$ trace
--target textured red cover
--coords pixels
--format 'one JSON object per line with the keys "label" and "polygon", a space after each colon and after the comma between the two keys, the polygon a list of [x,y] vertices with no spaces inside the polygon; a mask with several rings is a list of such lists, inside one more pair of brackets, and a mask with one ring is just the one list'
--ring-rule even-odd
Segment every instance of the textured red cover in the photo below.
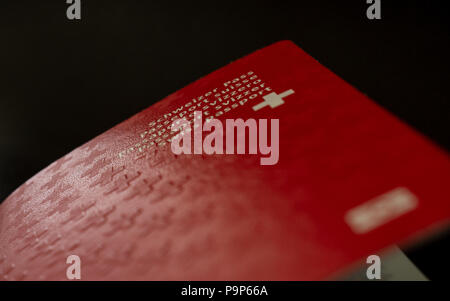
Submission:
{"label": "textured red cover", "polygon": [[[256,52],[217,71],[175,93],[63,157],[33,177],[11,195],[0,207],[0,274],[2,280],[66,280],[67,256],[74,254],[81,258],[81,280],[310,280],[326,278],[364,256],[407,238],[418,231],[448,220],[450,213],[449,191],[450,167],[449,156],[332,73],[292,43],[283,41]],[[276,166],[260,166],[260,155],[174,155],[164,143],[170,118],[185,111],[191,113],[194,107],[218,118],[278,118],[280,122],[280,160]],[[284,104],[274,108],[268,106],[256,111],[251,108],[263,101],[263,96],[273,92],[279,94],[291,89],[296,92],[284,98]]]}

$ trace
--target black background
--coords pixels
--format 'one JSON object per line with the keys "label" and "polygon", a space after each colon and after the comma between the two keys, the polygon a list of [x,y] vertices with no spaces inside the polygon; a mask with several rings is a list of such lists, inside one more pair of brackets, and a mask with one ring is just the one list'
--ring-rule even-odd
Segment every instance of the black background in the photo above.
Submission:
{"label": "black background", "polygon": [[[0,8],[0,202],[21,184],[50,163],[120,122],[202,76],[262,47],[283,39],[292,40],[327,67],[446,150],[450,150],[450,100],[449,83],[450,23],[444,1],[431,0],[415,1],[382,0],[382,20],[368,20],[366,16],[366,0],[259,1],[222,2],[218,1],[197,2],[193,1],[82,0],[82,21],[69,21],[66,17],[66,0],[33,1],[1,0]],[[423,245],[407,250],[408,255],[430,279],[448,279],[445,268],[450,266],[445,259],[450,250],[448,233]]]}

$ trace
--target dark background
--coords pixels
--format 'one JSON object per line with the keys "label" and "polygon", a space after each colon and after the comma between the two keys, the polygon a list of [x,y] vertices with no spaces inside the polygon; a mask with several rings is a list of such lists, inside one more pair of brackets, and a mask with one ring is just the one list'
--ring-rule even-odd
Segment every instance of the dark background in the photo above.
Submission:
{"label": "dark background", "polygon": [[[367,0],[316,0],[285,2],[278,1],[200,2],[190,1],[82,0],[82,21],[69,21],[66,17],[66,0],[33,1],[1,0],[0,5],[0,202],[21,184],[50,163],[120,122],[202,76],[262,47],[283,39],[290,39],[334,72],[446,150],[450,150],[450,98],[449,85],[450,22],[444,0],[408,1],[382,0],[382,20],[368,20],[366,16]],[[407,249],[406,253],[430,279],[448,279],[446,268],[450,265],[445,259],[450,252],[448,232],[424,244]]]}

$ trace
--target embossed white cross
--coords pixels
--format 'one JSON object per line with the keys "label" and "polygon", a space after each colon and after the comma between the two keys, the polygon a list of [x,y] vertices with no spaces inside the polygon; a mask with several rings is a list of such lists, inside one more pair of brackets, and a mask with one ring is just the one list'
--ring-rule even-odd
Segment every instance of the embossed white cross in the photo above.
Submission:
{"label": "embossed white cross", "polygon": [[253,111],[257,111],[265,107],[266,106],[271,106],[269,107],[274,108],[284,104],[284,102],[283,98],[288,96],[294,93],[294,90],[290,89],[288,90],[283,92],[279,94],[277,94],[273,92],[264,96],[263,95],[264,101],[254,106],[253,107]]}

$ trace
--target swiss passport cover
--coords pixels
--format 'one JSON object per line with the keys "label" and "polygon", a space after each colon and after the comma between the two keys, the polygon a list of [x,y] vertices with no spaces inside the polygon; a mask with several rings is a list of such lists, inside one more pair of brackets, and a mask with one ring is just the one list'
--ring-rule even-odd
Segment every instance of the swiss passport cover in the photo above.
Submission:
{"label": "swiss passport cover", "polygon": [[[327,279],[356,261],[394,243],[409,241],[413,236],[446,223],[450,215],[449,189],[450,167],[448,155],[331,72],[291,42],[282,41],[247,56],[185,87],[63,157],[36,175],[15,191],[0,207],[0,274],[2,280],[66,280],[67,257],[76,254],[81,260],[81,280],[308,280]],[[170,149],[171,121],[181,117],[192,119],[193,111],[202,111],[204,116],[220,119],[279,119],[279,161],[273,165],[260,165],[263,155],[174,154]],[[278,100],[277,105],[268,105],[269,98]],[[124,99],[124,105],[133,99]]]}

